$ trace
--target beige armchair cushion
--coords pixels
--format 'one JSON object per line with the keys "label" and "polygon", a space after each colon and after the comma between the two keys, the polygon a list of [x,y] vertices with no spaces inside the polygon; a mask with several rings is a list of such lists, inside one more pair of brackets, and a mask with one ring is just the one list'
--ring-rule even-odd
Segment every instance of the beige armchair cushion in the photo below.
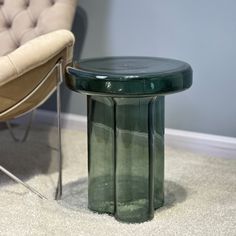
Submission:
{"label": "beige armchair cushion", "polygon": [[[74,38],[73,34],[69,31],[65,30],[59,30],[38,37],[26,43],[8,55],[0,57],[0,63],[1,67],[0,74],[0,120],[7,120],[18,116],[34,108],[39,105],[55,90],[57,83],[57,75],[56,71],[45,81],[37,91],[37,93],[32,93],[33,90],[39,86],[42,82],[48,73],[61,58],[63,61],[63,68],[72,61]],[[29,96],[19,107],[15,108],[13,107],[28,96]]]}
{"label": "beige armchair cushion", "polygon": [[76,8],[77,0],[0,0],[0,56],[6,55],[14,50],[26,42],[40,35],[45,34],[52,31],[60,29],[70,29]]}
{"label": "beige armchair cushion", "polygon": [[38,37],[26,43],[17,49],[5,56],[0,57],[0,63],[1,67],[0,74],[0,86],[1,86],[8,82],[37,67],[45,63],[54,57],[64,49],[66,49],[67,56],[64,59],[66,64],[72,61],[73,51],[74,38],[73,34],[69,31],[65,30],[58,30]]}

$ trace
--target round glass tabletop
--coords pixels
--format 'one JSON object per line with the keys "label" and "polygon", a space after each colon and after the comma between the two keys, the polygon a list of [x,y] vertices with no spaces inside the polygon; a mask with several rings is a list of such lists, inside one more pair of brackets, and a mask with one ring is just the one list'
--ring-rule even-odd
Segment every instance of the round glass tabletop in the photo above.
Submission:
{"label": "round glass tabletop", "polygon": [[164,94],[176,92],[184,90],[190,87],[192,83],[192,70],[189,64],[182,61],[164,58],[144,57],[109,57],[105,58],[99,58],[82,60],[72,67],[67,67],[67,76],[66,80],[67,84],[72,90],[87,94],[96,95],[119,96],[146,96],[156,94]]}

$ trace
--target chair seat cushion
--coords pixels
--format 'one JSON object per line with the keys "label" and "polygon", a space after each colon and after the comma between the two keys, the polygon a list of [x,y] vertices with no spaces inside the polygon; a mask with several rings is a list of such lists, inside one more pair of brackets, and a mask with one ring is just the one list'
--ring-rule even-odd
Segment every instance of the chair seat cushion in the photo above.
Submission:
{"label": "chair seat cushion", "polygon": [[66,64],[70,63],[72,60],[74,37],[70,31],[66,30],[58,30],[38,37],[34,39],[29,41],[12,52],[5,56],[0,57],[0,86],[1,86],[17,78],[27,72],[43,64],[44,64],[56,55],[65,49],[67,49]]}

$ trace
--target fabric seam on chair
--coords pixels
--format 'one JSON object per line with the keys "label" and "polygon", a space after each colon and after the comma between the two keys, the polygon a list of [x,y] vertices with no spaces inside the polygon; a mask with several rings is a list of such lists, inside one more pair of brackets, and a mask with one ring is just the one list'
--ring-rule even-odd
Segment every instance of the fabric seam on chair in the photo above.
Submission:
{"label": "fabric seam on chair", "polygon": [[13,78],[14,80],[15,76],[17,77],[22,75],[33,69],[46,63],[51,59],[64,50],[65,48],[64,49],[56,51],[55,54],[51,54],[50,57],[49,57],[46,59],[42,61],[36,65],[30,66],[32,67],[26,68],[28,69],[20,73],[17,69],[16,65],[14,63],[11,59],[10,56],[7,56],[11,62],[14,67],[15,71],[16,69],[16,74],[17,75],[13,76],[12,80]]}
{"label": "fabric seam on chair", "polygon": [[[7,14],[6,14],[4,9],[2,8],[0,8],[0,11],[1,9],[3,16],[4,14],[5,19],[7,19],[7,22],[13,22],[16,15],[17,15],[21,12],[20,11],[15,14],[12,19],[9,18]],[[10,36],[16,45],[18,45],[18,43],[15,35],[13,31],[9,29],[10,30],[7,30]]]}
{"label": "fabric seam on chair", "polygon": [[48,8],[45,8],[40,14],[41,17],[47,9],[48,11]]}
{"label": "fabric seam on chair", "polygon": [[8,31],[9,35],[10,33],[11,38],[14,42],[17,47],[19,46],[19,42],[18,42],[14,33],[11,29],[9,30]]}
{"label": "fabric seam on chair", "polygon": [[[29,8],[27,8],[26,11],[28,15],[31,20],[32,23],[34,20],[32,15],[29,10]],[[30,28],[24,32],[21,36],[21,38],[23,38],[25,34],[26,34],[31,31],[32,31],[32,28]],[[37,34],[40,35],[39,32],[35,33],[34,31],[34,33],[37,38]],[[34,30],[37,31],[36,27],[35,26]]]}
{"label": "fabric seam on chair", "polygon": [[2,14],[3,14],[5,19],[7,19],[7,21],[11,21],[10,20],[7,14],[5,14],[5,12],[4,8],[0,7],[1,12],[2,10]]}
{"label": "fabric seam on chair", "polygon": [[32,22],[34,21],[34,17],[33,16],[29,10],[29,8],[26,9],[28,15],[29,15],[30,18]]}
{"label": "fabric seam on chair", "polygon": [[13,18],[8,20],[11,20],[13,22],[16,16],[22,12],[20,9],[17,13],[16,11],[16,14],[12,17]]}
{"label": "fabric seam on chair", "polygon": [[[9,56],[7,54],[6,56],[13,67],[16,73],[16,75],[14,76],[12,76],[13,80],[14,78],[14,77],[18,75],[18,72],[16,67]],[[0,85],[1,87],[1,82]],[[4,82],[3,84],[5,84]],[[10,77],[10,78],[11,78],[11,77]]]}
{"label": "fabric seam on chair", "polygon": [[[21,36],[23,38],[25,34],[26,34],[31,31],[33,30],[30,28],[24,32]],[[37,34],[35,34],[36,36],[37,38]],[[36,31],[36,28],[35,29]],[[23,44],[22,43],[22,45],[23,45]]]}
{"label": "fabric seam on chair", "polygon": [[[31,18],[32,24],[34,22],[34,18],[29,9],[28,7],[26,10],[26,11],[29,16],[30,20]],[[29,30],[25,32],[22,36],[22,38],[25,34],[25,33],[30,31],[31,30],[29,27]],[[37,31],[37,29],[35,26],[34,30]],[[38,31],[37,33],[40,35]],[[35,33],[35,32],[34,31],[34,33]],[[36,35],[37,37],[37,34]]]}

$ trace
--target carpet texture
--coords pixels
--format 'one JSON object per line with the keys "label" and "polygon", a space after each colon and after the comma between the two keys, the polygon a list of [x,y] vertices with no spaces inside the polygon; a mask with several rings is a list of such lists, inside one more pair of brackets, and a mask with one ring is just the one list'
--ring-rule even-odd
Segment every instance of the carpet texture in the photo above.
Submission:
{"label": "carpet texture", "polygon": [[66,235],[89,236],[126,236],[130,235],[141,236],[178,235],[236,235],[236,159],[220,158],[200,155],[166,147],[165,178],[165,206],[156,211],[154,220],[140,224],[128,224],[117,222],[114,217],[104,214],[93,213],[87,209],[87,169],[86,146],[86,134],[75,130],[63,130],[63,151],[65,159],[64,165],[63,178],[64,191],[62,200],[57,202],[53,200],[54,189],[56,185],[57,174],[56,169],[57,164],[56,141],[57,136],[55,128],[43,127],[35,127],[30,134],[29,140],[25,143],[14,143],[5,129],[0,129],[0,164],[12,171],[18,176],[47,196],[50,200],[42,200],[19,185],[14,183],[7,177],[0,173],[0,235]]}

